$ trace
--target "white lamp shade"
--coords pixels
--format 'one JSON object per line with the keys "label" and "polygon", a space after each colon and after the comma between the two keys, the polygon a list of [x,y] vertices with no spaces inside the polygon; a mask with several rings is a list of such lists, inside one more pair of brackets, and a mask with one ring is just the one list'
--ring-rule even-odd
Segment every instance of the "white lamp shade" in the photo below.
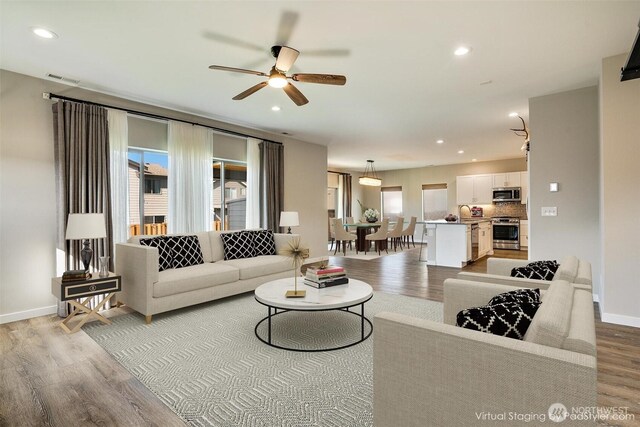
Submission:
{"label": "white lamp shade", "polygon": [[72,240],[102,238],[106,237],[105,219],[103,213],[93,213],[91,214],[69,214],[66,231],[66,240]]}
{"label": "white lamp shade", "polygon": [[299,225],[299,221],[298,212],[295,212],[292,211],[288,212],[281,212],[280,221],[279,225],[281,226],[279,227],[290,227],[297,226]]}

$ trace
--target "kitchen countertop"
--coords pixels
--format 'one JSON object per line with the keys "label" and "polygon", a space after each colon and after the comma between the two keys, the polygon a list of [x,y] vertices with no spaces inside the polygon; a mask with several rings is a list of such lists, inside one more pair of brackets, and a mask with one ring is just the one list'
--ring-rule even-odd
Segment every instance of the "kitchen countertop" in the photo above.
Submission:
{"label": "kitchen countertop", "polygon": [[438,224],[461,225],[469,225],[478,224],[482,222],[491,222],[491,218],[463,218],[460,220],[452,222],[448,222],[443,219],[437,220],[426,221],[427,224]]}

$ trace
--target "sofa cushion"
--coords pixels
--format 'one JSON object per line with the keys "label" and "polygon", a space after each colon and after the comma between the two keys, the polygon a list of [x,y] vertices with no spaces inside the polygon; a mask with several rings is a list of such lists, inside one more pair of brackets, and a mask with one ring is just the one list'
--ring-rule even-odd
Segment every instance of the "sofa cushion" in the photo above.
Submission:
{"label": "sofa cushion", "polygon": [[140,244],[145,246],[154,247],[158,249],[159,257],[158,263],[159,271],[162,271],[173,268],[172,255],[171,248],[167,240],[162,236],[159,236],[151,238],[140,238],[139,241]]}
{"label": "sofa cushion", "polygon": [[575,289],[569,329],[568,334],[563,343],[562,348],[567,350],[582,353],[596,357],[596,346],[595,323],[593,304],[593,298],[591,292],[583,289]]}
{"label": "sofa cushion", "polygon": [[540,304],[538,303],[505,303],[471,308],[460,311],[456,317],[456,325],[464,328],[522,340]]}
{"label": "sofa cushion", "polygon": [[206,263],[214,262],[211,245],[209,234],[211,232],[197,232],[193,235],[197,236],[200,246],[202,254],[203,260]]}
{"label": "sofa cushion", "polygon": [[568,333],[573,301],[574,287],[566,281],[554,280],[550,285],[536,314],[525,336],[525,341],[533,342],[539,344],[557,348],[562,348],[563,343]]}
{"label": "sofa cushion", "polygon": [[253,245],[253,232],[249,231],[238,231],[240,232],[226,233],[221,234],[224,250],[224,259],[228,260],[248,258],[254,257],[255,253]]}
{"label": "sofa cushion", "polygon": [[171,249],[172,259],[172,268],[181,268],[204,263],[198,237],[193,235],[187,235],[185,236],[166,236],[165,239],[168,243]]}
{"label": "sofa cushion", "polygon": [[232,282],[239,280],[239,270],[232,266],[219,263],[206,263],[177,269],[169,269],[159,273],[159,281],[153,284],[153,297],[158,298],[210,287]]}
{"label": "sofa cushion", "polygon": [[527,288],[525,289],[519,289],[499,294],[492,298],[488,303],[488,305],[492,305],[508,303],[540,303],[540,289],[533,289]]}
{"label": "sofa cushion", "polygon": [[229,265],[239,269],[240,279],[244,280],[266,275],[278,273],[291,270],[292,276],[294,268],[290,257],[279,255],[270,255],[268,256],[260,256],[252,258],[229,260],[222,261],[220,264]]}
{"label": "sofa cushion", "polygon": [[577,275],[578,269],[579,260],[574,256],[568,256],[561,260],[559,268],[556,272],[553,280],[561,280],[573,283]]}
{"label": "sofa cushion", "polygon": [[219,261],[224,260],[224,248],[222,239],[221,234],[229,232],[213,231],[209,231],[209,240],[211,247],[211,251],[212,261],[215,262]]}
{"label": "sofa cushion", "polygon": [[273,231],[271,230],[257,230],[252,232],[255,254],[256,256],[263,255],[276,255],[276,248]]}

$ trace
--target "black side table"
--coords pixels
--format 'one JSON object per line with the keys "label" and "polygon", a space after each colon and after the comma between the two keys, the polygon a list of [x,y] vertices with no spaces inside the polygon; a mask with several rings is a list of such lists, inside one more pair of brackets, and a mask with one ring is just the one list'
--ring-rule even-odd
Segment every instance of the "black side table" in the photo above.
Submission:
{"label": "black side table", "polygon": [[[66,301],[74,306],[74,310],[58,325],[67,333],[76,333],[90,318],[94,317],[106,324],[111,324],[111,321],[98,313],[105,303],[113,297],[117,292],[121,291],[121,276],[111,273],[106,277],[100,277],[95,272],[90,279],[81,280],[63,283],[61,277],[52,278],[51,285],[53,295],[57,297],[60,301]],[[108,294],[95,308],[91,309],[88,305],[89,302],[95,295]],[[88,313],[71,329],[66,325],[73,317],[81,313]],[[76,299],[83,299],[81,303],[77,303]]]}

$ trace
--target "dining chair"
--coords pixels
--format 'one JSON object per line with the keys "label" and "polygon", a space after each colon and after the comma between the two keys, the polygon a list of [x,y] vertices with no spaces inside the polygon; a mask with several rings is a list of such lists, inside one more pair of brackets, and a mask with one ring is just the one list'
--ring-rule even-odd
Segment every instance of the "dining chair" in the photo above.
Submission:
{"label": "dining chair", "polygon": [[[387,242],[387,236],[388,230],[389,218],[383,218],[380,228],[375,232],[366,236],[365,239],[367,242],[374,241],[376,249],[379,256],[383,245],[385,250],[388,253],[386,242]],[[365,247],[365,256],[368,248],[368,243]]]}
{"label": "dining chair", "polygon": [[345,217],[345,224],[354,224],[354,217],[350,216],[346,216],[348,217]]}
{"label": "dining chair", "polygon": [[415,248],[414,236],[417,219],[417,217],[413,216],[410,218],[410,222],[407,228],[403,230],[402,235],[403,240],[404,240],[407,245],[408,248],[409,245],[409,239],[411,239],[412,244],[413,242],[413,247]]}
{"label": "dining chair", "polygon": [[391,243],[393,246],[394,251],[398,251],[397,250],[398,243],[402,251],[402,238],[404,218],[399,216],[396,218],[396,223],[393,229],[387,233],[387,238],[390,239]]}
{"label": "dining chair", "polygon": [[329,226],[331,245],[329,249],[329,250],[333,250],[333,247],[335,243],[335,234],[334,219],[336,218],[329,218]]}
{"label": "dining chair", "polygon": [[[350,244],[356,240],[356,235],[345,230],[341,217],[333,219],[336,245],[336,249],[334,250],[334,256],[342,243],[343,255],[346,255],[346,245],[347,241]],[[356,255],[358,253],[356,245]]]}

